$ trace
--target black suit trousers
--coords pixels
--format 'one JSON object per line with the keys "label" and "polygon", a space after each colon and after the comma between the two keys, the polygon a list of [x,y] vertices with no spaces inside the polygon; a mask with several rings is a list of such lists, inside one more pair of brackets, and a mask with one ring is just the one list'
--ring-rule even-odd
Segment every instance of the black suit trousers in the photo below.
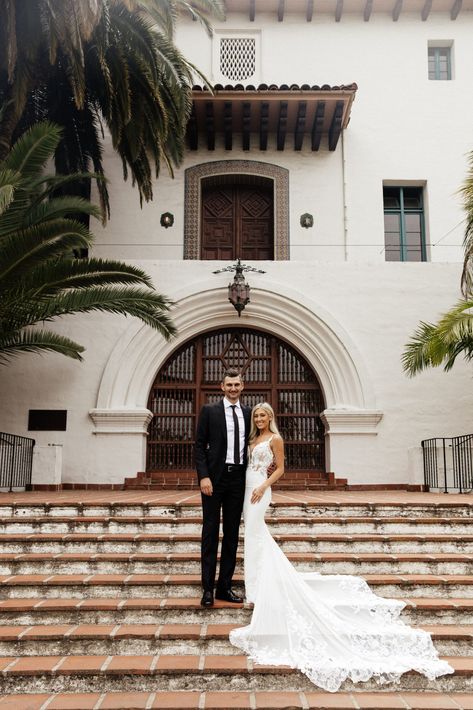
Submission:
{"label": "black suit trousers", "polygon": [[243,506],[245,489],[245,469],[242,465],[241,471],[224,472],[218,481],[213,484],[213,492],[211,496],[202,495],[203,521],[201,550],[202,568],[202,586],[205,591],[213,591],[215,584],[220,520],[222,517],[222,528],[223,534],[221,550],[219,574],[217,582],[217,590],[224,591],[230,589],[235,566],[240,523]]}

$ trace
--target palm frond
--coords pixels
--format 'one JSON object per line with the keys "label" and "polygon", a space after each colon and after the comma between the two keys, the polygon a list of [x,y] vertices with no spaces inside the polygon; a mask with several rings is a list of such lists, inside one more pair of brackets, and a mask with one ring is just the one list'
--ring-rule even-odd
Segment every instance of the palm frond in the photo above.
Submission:
{"label": "palm frond", "polygon": [[5,334],[0,331],[0,364],[5,364],[15,357],[25,352],[41,354],[47,352],[54,352],[82,362],[81,352],[84,352],[85,348],[72,340],[68,338],[46,330],[27,329],[20,332],[11,334]]}
{"label": "palm frond", "polygon": [[137,267],[117,261],[98,259],[61,259],[47,262],[36,267],[23,276],[16,288],[11,287],[10,298],[13,303],[26,299],[35,299],[49,297],[70,289],[87,289],[93,286],[102,286],[136,284],[152,287],[151,279],[147,274]]}
{"label": "palm frond", "polygon": [[53,301],[37,301],[34,318],[38,321],[47,321],[57,317],[77,313],[86,313],[95,311],[134,316],[138,318],[168,339],[177,332],[170,318],[167,314],[173,303],[163,295],[153,291],[143,289],[127,287],[120,288],[98,287],[91,287],[83,290],[67,291],[56,296]]}
{"label": "palm frond", "polygon": [[12,148],[4,162],[4,167],[17,172],[21,172],[24,179],[34,177],[41,173],[45,166],[48,160],[54,152],[61,136],[61,130],[58,126],[45,122],[39,124],[35,124],[22,135]]}
{"label": "palm frond", "polygon": [[411,339],[406,346],[402,358],[403,369],[410,377],[428,368],[443,365],[445,371],[449,371],[453,366],[457,357],[461,354],[468,361],[473,358],[473,301],[461,301],[441,317],[437,324],[421,322]]}
{"label": "palm frond", "polygon": [[0,280],[11,280],[19,277],[28,269],[49,259],[53,259],[69,254],[75,249],[88,248],[92,242],[92,235],[83,225],[73,220],[52,220],[44,224],[35,225],[24,230],[20,230],[5,237],[0,242]]}

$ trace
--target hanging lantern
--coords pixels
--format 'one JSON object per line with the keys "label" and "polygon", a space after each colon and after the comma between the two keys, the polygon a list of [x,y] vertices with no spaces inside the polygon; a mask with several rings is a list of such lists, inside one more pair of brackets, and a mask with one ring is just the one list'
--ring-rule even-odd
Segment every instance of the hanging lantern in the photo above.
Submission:
{"label": "hanging lantern", "polygon": [[228,299],[237,311],[240,318],[241,313],[245,307],[250,301],[250,285],[245,280],[243,273],[243,268],[241,265],[239,258],[235,267],[235,273],[233,281],[228,285]]}
{"label": "hanging lantern", "polygon": [[213,272],[215,274],[227,271],[234,271],[235,273],[233,281],[228,284],[228,299],[237,311],[239,317],[247,304],[250,302],[250,286],[245,280],[243,272],[246,271],[251,271],[261,273],[266,273],[263,271],[244,264],[242,265],[239,257],[236,264],[224,268]]}

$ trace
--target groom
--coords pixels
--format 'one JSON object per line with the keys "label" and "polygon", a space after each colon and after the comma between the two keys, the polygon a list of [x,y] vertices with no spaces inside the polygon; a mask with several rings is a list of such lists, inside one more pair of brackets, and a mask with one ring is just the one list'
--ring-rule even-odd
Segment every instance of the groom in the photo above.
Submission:
{"label": "groom", "polygon": [[239,399],[244,387],[242,376],[238,370],[231,369],[225,372],[220,385],[224,395],[218,403],[203,406],[198,420],[195,449],[195,459],[202,497],[203,520],[201,550],[202,580],[203,594],[200,605],[210,608],[214,603],[214,589],[216,573],[220,518],[222,518],[223,534],[219,572],[215,595],[217,599],[240,604],[243,600],[232,592],[231,583],[235,567],[240,522],[244,498],[248,440],[250,428],[251,408],[240,405]]}

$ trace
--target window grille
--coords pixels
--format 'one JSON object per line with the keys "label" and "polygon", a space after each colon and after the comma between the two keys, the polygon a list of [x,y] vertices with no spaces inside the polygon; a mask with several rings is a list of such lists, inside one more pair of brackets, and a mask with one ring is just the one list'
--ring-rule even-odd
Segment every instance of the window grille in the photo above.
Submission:
{"label": "window grille", "polygon": [[430,80],[452,80],[451,61],[451,48],[446,46],[430,46],[428,49],[428,76]]}
{"label": "window grille", "polygon": [[220,41],[220,71],[223,76],[233,81],[243,81],[249,79],[255,74],[256,68],[256,43],[254,38],[222,38]]}

